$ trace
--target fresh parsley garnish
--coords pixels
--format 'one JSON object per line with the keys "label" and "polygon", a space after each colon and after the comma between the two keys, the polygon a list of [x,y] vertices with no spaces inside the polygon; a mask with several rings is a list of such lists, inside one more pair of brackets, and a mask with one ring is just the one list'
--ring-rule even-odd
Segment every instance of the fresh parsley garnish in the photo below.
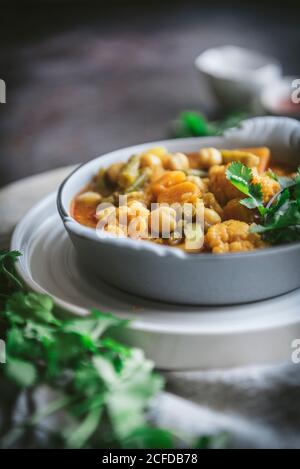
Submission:
{"label": "fresh parsley garnish", "polygon": [[250,228],[250,232],[260,233],[265,241],[271,244],[277,244],[291,242],[300,240],[300,171],[299,168],[294,178],[278,176],[270,170],[266,173],[271,177],[280,183],[280,191],[270,200],[266,206],[263,205],[263,197],[261,184],[252,184],[253,177],[252,170],[240,162],[233,162],[228,167],[226,171],[226,176],[233,186],[237,188],[242,193],[249,197],[241,200],[240,203],[250,209],[258,209],[260,216],[260,220],[258,224],[253,224]]}
{"label": "fresh parsley garnish", "polygon": [[[6,363],[0,365],[1,389],[8,388],[7,396],[1,399],[1,417],[7,413],[8,400],[13,408],[19,400],[20,393],[31,402],[35,393],[42,389],[55,396],[52,401],[39,408],[18,423],[8,418],[3,419],[0,431],[0,446],[6,448],[18,445],[33,434],[43,434],[47,439],[47,447],[65,448],[175,448],[178,444],[184,447],[198,447],[198,438],[193,436],[179,437],[170,430],[158,428],[149,421],[148,410],[150,403],[163,387],[163,378],[153,371],[154,364],[145,357],[142,350],[128,347],[114,338],[115,333],[126,328],[128,321],[94,309],[85,317],[73,317],[58,309],[49,296],[26,291],[15,272],[14,265],[21,253],[0,250],[0,271],[1,287],[4,294],[0,308],[0,330],[6,346]],[[63,412],[64,417],[58,429],[48,428],[45,420],[58,412]],[[209,448],[221,445],[216,434],[206,438],[201,447]],[[38,447],[35,439],[33,445]]]}
{"label": "fresh parsley garnish", "polygon": [[172,136],[178,138],[184,137],[201,136],[199,137],[209,136],[222,135],[226,129],[234,127],[240,124],[241,121],[250,117],[248,113],[238,111],[234,111],[227,115],[224,119],[216,121],[209,121],[202,113],[190,110],[191,111],[185,111],[180,114],[173,124],[172,129]]}
{"label": "fresh parsley garnish", "polygon": [[237,162],[233,162],[227,167],[226,172],[226,176],[233,186],[237,188],[241,192],[247,196],[247,198],[241,200],[240,203],[246,207],[250,209],[257,208],[262,215],[264,213],[263,200],[263,196],[261,184],[257,183],[257,184],[251,182],[253,178],[252,169],[238,161]]}
{"label": "fresh parsley garnish", "polygon": [[299,183],[290,184],[289,188],[283,189],[277,196],[276,200],[268,207],[264,216],[260,224],[254,225],[250,231],[262,234],[262,237],[271,244],[280,244],[300,240],[300,184]]}

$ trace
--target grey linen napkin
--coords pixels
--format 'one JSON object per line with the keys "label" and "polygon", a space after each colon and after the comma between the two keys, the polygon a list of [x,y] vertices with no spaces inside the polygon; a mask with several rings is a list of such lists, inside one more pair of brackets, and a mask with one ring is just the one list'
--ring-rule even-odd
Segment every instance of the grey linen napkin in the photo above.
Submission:
{"label": "grey linen napkin", "polygon": [[165,373],[168,393],[164,394],[158,402],[157,413],[157,420],[160,424],[195,433],[213,433],[224,430],[233,435],[229,446],[236,447],[281,448],[300,448],[300,365],[285,363],[276,365],[264,366],[255,366],[223,370],[176,372]]}

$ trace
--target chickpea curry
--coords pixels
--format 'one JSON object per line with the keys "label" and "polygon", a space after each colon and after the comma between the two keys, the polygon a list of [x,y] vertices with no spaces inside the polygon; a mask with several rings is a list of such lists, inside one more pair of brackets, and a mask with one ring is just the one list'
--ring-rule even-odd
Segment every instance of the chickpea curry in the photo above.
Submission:
{"label": "chickpea curry", "polygon": [[[169,153],[165,147],[154,147],[140,154],[133,155],[125,162],[117,162],[106,168],[101,168],[90,183],[73,200],[71,209],[72,215],[79,223],[92,228],[99,228],[109,235],[133,238],[181,248],[191,252],[223,253],[253,250],[275,244],[300,240],[300,173],[283,166],[272,165],[270,150],[266,147],[230,149],[202,148],[192,153]],[[186,241],[192,235],[193,239],[203,240],[194,250],[187,247]],[[194,221],[200,213],[202,222],[198,224]],[[186,205],[189,207],[189,217],[185,218]],[[166,225],[168,229],[168,236],[164,235]],[[135,229],[130,231],[133,224]]]}

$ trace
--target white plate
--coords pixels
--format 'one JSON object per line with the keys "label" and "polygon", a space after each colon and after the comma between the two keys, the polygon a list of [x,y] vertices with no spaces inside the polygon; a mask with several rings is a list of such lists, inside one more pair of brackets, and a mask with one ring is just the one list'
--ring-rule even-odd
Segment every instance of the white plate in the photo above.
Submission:
{"label": "white plate", "polygon": [[74,250],[57,213],[56,204],[56,194],[52,194],[33,207],[17,226],[12,239],[11,248],[19,250],[24,254],[17,266],[18,272],[31,289],[38,292],[46,292],[54,298],[55,303],[73,314],[86,314],[89,309],[95,307],[103,311],[112,313],[134,320],[126,332],[122,331],[122,339],[131,345],[143,348],[149,358],[154,360],[159,369],[187,369],[216,368],[273,362],[291,359],[291,341],[300,336],[300,290],[270,300],[248,304],[223,307],[195,307],[169,304],[149,301],[126,293],[107,285],[100,280],[88,278],[78,267]]}

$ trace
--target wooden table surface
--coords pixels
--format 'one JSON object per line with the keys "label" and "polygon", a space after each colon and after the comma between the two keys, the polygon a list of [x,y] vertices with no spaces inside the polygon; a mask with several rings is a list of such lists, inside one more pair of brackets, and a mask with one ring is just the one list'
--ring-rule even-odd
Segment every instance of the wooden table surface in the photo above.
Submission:
{"label": "wooden table surface", "polygon": [[300,31],[298,14],[287,0],[284,11],[268,2],[258,8],[252,1],[236,2],[234,6],[226,2],[197,2],[141,2],[130,5],[125,0],[118,5],[113,2],[69,2],[51,1],[28,2],[24,0],[15,6],[13,1],[1,3],[0,54],[0,78],[5,79],[7,86],[7,104],[0,104],[0,186],[29,175],[61,166],[85,161],[109,150],[132,144],[167,137],[171,120],[183,109],[199,109],[214,113],[216,106],[204,83],[200,83],[193,66],[194,58],[207,47],[224,44],[235,44],[254,48],[278,57],[282,63],[286,74],[300,74]]}

